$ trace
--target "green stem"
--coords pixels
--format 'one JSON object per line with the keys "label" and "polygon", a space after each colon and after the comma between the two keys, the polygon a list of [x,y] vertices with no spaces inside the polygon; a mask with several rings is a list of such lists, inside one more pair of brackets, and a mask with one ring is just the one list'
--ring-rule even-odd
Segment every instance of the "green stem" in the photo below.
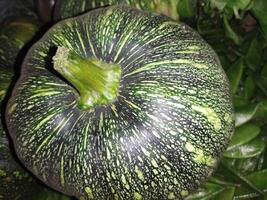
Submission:
{"label": "green stem", "polygon": [[120,83],[121,73],[121,69],[119,65],[113,64],[109,64],[98,60],[93,58],[90,59],[82,57],[72,50],[65,47],[58,47],[56,54],[53,58],[54,64],[54,69],[59,73],[71,84],[72,84],[79,93],[80,96],[78,105],[82,109],[90,109],[96,106],[100,106],[107,105],[115,101],[117,97]]}

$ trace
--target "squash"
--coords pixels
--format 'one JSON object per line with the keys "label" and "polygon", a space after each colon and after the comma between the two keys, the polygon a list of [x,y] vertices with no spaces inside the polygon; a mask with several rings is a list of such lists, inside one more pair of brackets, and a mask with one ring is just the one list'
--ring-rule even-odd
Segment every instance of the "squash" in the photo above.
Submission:
{"label": "squash", "polygon": [[[0,199],[7,199],[9,200],[22,199],[31,193],[37,187],[33,187],[34,181],[30,176],[21,166],[18,162],[17,158],[14,157],[14,153],[11,149],[7,135],[2,125],[2,117],[0,112],[0,119],[1,117],[0,126]],[[13,74],[9,69],[4,69],[0,67],[0,105],[1,105],[6,93],[7,88],[8,88],[12,78]]]}
{"label": "squash", "polygon": [[3,67],[10,68],[14,67],[16,63],[19,63],[19,59],[21,59],[23,53],[21,50],[28,47],[24,45],[28,43],[32,40],[38,29],[38,23],[34,20],[27,18],[23,17],[25,18],[16,18],[8,21],[1,27],[0,32],[0,66]]}
{"label": "squash", "polygon": [[[44,185],[39,183],[20,163],[17,157],[16,157],[8,136],[2,124],[2,117],[0,112],[0,176],[0,199],[7,200],[62,200],[70,200],[70,198],[51,190],[44,187]],[[2,108],[2,102],[5,97],[6,93],[11,81],[13,74],[10,69],[0,68],[0,105]]]}
{"label": "squash", "polygon": [[136,8],[149,11],[167,15],[168,16],[174,19],[178,19],[178,15],[177,12],[179,1],[177,0],[57,0],[55,5],[54,16],[54,20],[57,21],[67,18],[76,16],[90,10],[97,8],[108,6],[108,5],[123,4],[129,5]]}
{"label": "squash", "polygon": [[185,24],[174,21],[167,17],[123,6],[112,6],[91,11],[81,16],[62,21],[50,29],[29,51],[24,61],[20,77],[13,91],[6,110],[7,126],[13,140],[17,154],[24,165],[46,184],[66,194],[75,196],[80,199],[145,199],[182,199],[212,174],[233,133],[233,110],[228,80],[213,49],[195,32]]}
{"label": "squash", "polygon": [[17,200],[26,199],[30,196],[35,192],[37,187],[36,182],[30,175],[21,165],[18,161],[17,157],[14,155],[14,151],[11,147],[9,139],[7,134],[2,124],[2,103],[6,95],[7,90],[9,87],[14,74],[13,68],[15,67],[15,64],[18,60],[19,54],[22,54],[21,49],[25,48],[25,44],[31,39],[37,30],[37,26],[35,22],[24,17],[20,17],[20,18],[9,20],[4,23],[1,27],[0,32],[0,107],[1,105],[0,122],[0,199]]}

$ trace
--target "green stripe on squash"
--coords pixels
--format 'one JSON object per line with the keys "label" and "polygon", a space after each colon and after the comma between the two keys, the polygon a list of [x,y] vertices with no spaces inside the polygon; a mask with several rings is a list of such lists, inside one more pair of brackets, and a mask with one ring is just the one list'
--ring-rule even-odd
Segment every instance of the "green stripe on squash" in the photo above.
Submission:
{"label": "green stripe on squash", "polygon": [[[177,23],[166,17],[122,6],[114,6],[92,11],[82,16],[62,21],[50,29],[41,40],[32,47],[25,58],[20,77],[14,89],[6,111],[7,126],[14,142],[17,154],[27,168],[48,185],[58,190],[81,199],[181,199],[199,186],[199,184],[210,176],[229,141],[234,129],[232,104],[228,81],[215,53],[207,43],[195,32],[185,24]],[[111,91],[99,89],[100,86],[91,85],[91,81],[113,84],[106,78],[110,72],[92,70],[89,63],[87,69],[82,63],[98,60],[98,67],[109,70],[109,66],[119,66],[121,70],[116,96],[103,104],[96,99],[94,106],[84,107],[79,106],[85,89],[101,99],[103,93]],[[69,68],[69,58],[57,55],[60,48],[76,53],[70,63],[75,69]],[[55,62],[63,63],[60,70]],[[88,75],[88,80],[83,78]]]}

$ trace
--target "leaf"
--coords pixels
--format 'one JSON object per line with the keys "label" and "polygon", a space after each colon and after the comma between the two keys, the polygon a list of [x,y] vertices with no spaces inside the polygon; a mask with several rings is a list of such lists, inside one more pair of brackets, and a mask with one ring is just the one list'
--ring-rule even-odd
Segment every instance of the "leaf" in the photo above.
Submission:
{"label": "leaf", "polygon": [[243,158],[250,158],[256,156],[260,154],[264,151],[265,145],[264,141],[259,138],[256,138],[248,143],[238,146],[234,147],[236,148],[231,148],[230,150],[226,150],[224,153],[224,156],[230,158],[242,159]]}
{"label": "leaf", "polygon": [[259,68],[261,61],[262,48],[262,44],[258,39],[256,36],[251,42],[251,43],[246,55],[246,62],[251,69],[255,71],[255,70]]}
{"label": "leaf", "polygon": [[208,181],[211,183],[213,183],[223,186],[228,186],[226,187],[232,186],[230,187],[234,186],[232,187],[236,186],[235,183],[223,180],[221,177],[217,177],[215,173],[212,177],[210,177]]}
{"label": "leaf", "polygon": [[236,147],[244,144],[250,141],[256,137],[260,132],[260,128],[256,125],[252,123],[248,123],[250,124],[245,124],[241,126],[236,129],[234,134],[227,149],[228,151]]}
{"label": "leaf", "polygon": [[253,76],[248,76],[245,81],[244,91],[245,95],[245,98],[248,99],[252,98],[255,93],[256,86],[255,82],[252,77]]}
{"label": "leaf", "polygon": [[227,2],[227,6],[233,8],[234,10],[234,8],[238,10],[244,10],[248,7],[251,2],[251,0],[228,0]]}
{"label": "leaf", "polygon": [[233,178],[237,178],[242,184],[243,185],[250,189],[252,191],[259,194],[263,194],[263,192],[256,187],[253,183],[238,171],[233,168],[226,163],[225,162],[221,162],[221,165],[223,168],[231,173]]}
{"label": "leaf", "polygon": [[189,200],[208,200],[214,197],[225,189],[219,185],[207,182],[202,187],[198,189],[198,191],[192,194],[186,198],[184,199]]}
{"label": "leaf", "polygon": [[229,187],[227,188],[220,193],[214,198],[217,200],[232,200],[234,198],[235,188],[236,187]]}
{"label": "leaf", "polygon": [[261,29],[265,36],[266,39],[267,37],[267,11],[266,13],[267,8],[267,4],[266,0],[256,0],[253,5],[252,10],[253,15],[257,18],[257,20],[259,23],[261,27]]}
{"label": "leaf", "polygon": [[255,115],[254,114],[253,119],[257,120],[257,123],[260,125],[264,126],[265,123],[266,125],[267,119],[267,104],[266,97],[264,97],[264,101],[262,101],[258,103],[259,105]]}
{"label": "leaf", "polygon": [[263,190],[267,190],[267,169],[266,169],[252,173],[245,177],[249,180],[249,181],[255,185],[258,189]]}
{"label": "leaf", "polygon": [[224,0],[210,0],[210,4],[211,8],[216,8],[220,11],[222,12],[225,7],[227,4],[228,3]]}
{"label": "leaf", "polygon": [[238,59],[237,61],[233,63],[227,71],[227,75],[229,80],[232,93],[235,94],[237,91],[242,75],[244,66],[243,63],[243,59]]}
{"label": "leaf", "polygon": [[183,18],[189,18],[194,16],[195,14],[196,0],[180,0],[178,7],[178,12],[180,17]]}
{"label": "leaf", "polygon": [[241,36],[240,36],[234,31],[229,23],[227,18],[225,14],[223,18],[223,19],[225,31],[225,35],[231,39],[233,40],[233,41],[236,45],[240,45],[241,44],[243,40]]}
{"label": "leaf", "polygon": [[234,105],[236,108],[245,107],[249,104],[251,103],[245,98],[241,96],[235,95],[234,94],[234,98],[233,101]]}
{"label": "leaf", "polygon": [[221,12],[225,10],[225,9],[230,10],[232,10],[232,12],[238,12],[238,10],[246,10],[250,4],[251,2],[251,0],[210,0],[210,4],[211,8],[216,8]]}
{"label": "leaf", "polygon": [[251,158],[243,159],[235,159],[235,163],[233,167],[240,172],[244,174],[250,173],[260,168],[261,166],[262,154],[259,155]]}
{"label": "leaf", "polygon": [[250,104],[243,106],[237,107],[235,110],[235,125],[236,127],[240,126],[245,123],[251,120],[255,114],[260,104],[259,103],[257,104]]}
{"label": "leaf", "polygon": [[[244,177],[248,180],[256,187],[260,190],[265,193],[267,192],[267,169],[265,169],[260,171],[254,172]],[[245,197],[251,197],[249,198],[255,197],[260,195],[254,192],[248,188],[246,187],[241,187],[236,189],[236,197],[240,198]]]}
{"label": "leaf", "polygon": [[262,78],[263,77],[267,77],[267,62],[262,68],[261,73]]}
{"label": "leaf", "polygon": [[262,74],[257,82],[258,87],[260,88],[263,93],[267,96],[267,76],[263,75]]}

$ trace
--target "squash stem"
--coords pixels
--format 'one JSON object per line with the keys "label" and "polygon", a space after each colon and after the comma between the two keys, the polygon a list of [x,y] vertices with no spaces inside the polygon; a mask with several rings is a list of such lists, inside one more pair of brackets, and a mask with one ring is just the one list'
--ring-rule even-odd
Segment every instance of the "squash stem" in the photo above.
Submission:
{"label": "squash stem", "polygon": [[113,64],[109,64],[98,60],[93,58],[89,59],[81,56],[76,53],[76,52],[65,47],[58,47],[57,51],[53,59],[54,65],[54,69],[64,77],[78,92],[80,96],[78,104],[80,109],[90,109],[96,106],[100,106],[107,105],[115,101],[117,97],[120,83],[121,73],[121,69],[119,65]]}

